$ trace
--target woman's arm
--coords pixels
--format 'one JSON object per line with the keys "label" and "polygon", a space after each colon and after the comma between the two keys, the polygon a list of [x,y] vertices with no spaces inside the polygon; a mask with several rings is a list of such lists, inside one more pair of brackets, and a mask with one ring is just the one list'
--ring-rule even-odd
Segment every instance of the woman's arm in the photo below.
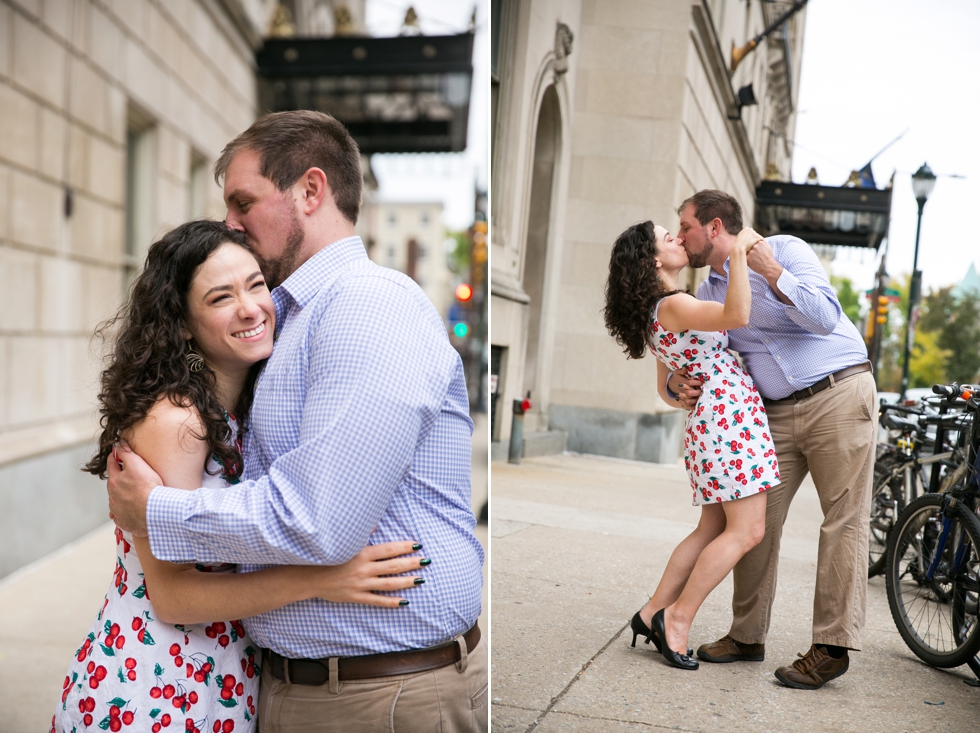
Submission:
{"label": "woman's arm", "polygon": [[762,237],[750,228],[744,228],[738,235],[730,250],[728,286],[725,303],[702,301],[685,294],[679,294],[664,301],[658,310],[658,319],[666,329],[676,332],[691,329],[703,331],[721,331],[743,327],[748,324],[751,308],[751,295],[746,254]]}
{"label": "woman's arm", "polygon": [[[403,599],[371,593],[377,590],[393,591],[413,587],[415,579],[411,577],[380,577],[420,568],[419,556],[394,558],[414,551],[411,541],[368,547],[347,563],[336,566],[287,566],[242,574],[198,572],[192,564],[176,564],[156,559],[152,554],[147,537],[134,537],[133,544],[143,568],[147,592],[159,619],[167,623],[197,623],[251,616],[302,600],[317,597],[339,602],[351,602],[396,608]],[[198,488],[209,454],[200,419],[195,410],[176,406],[162,398],[150,411],[147,416],[124,437],[170,487],[194,490]]]}

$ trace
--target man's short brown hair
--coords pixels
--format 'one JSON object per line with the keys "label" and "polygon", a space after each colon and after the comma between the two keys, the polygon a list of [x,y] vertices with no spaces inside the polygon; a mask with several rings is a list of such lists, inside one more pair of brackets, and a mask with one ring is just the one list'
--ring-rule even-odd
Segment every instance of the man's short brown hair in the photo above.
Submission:
{"label": "man's short brown hair", "polygon": [[682,202],[677,211],[680,216],[688,205],[693,205],[695,217],[702,226],[716,218],[720,219],[727,232],[734,235],[738,234],[743,227],[742,210],[740,205],[734,197],[727,193],[719,190],[705,189],[695,194]]}
{"label": "man's short brown hair", "polygon": [[252,150],[259,154],[259,168],[261,175],[272,181],[279,191],[287,191],[309,168],[318,167],[324,172],[330,185],[337,208],[352,224],[357,222],[361,200],[362,176],[359,148],[342,123],[329,115],[310,110],[298,110],[265,114],[227,145],[214,165],[215,182],[219,185],[235,155],[244,150]]}

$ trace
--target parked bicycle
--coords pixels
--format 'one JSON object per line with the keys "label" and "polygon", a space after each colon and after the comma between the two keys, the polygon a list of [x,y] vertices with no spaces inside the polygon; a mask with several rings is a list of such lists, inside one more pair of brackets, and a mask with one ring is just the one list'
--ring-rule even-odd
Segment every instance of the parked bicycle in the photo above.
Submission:
{"label": "parked bicycle", "polygon": [[980,387],[937,384],[932,390],[944,397],[948,406],[961,406],[972,419],[967,430],[960,432],[957,447],[964,459],[949,472],[944,492],[925,494],[911,501],[898,516],[890,533],[886,553],[886,589],[891,613],[901,636],[913,653],[930,665],[945,668],[969,663],[974,672],[980,674],[977,654],[980,650],[980,624],[977,617],[980,592],[980,490],[977,480],[980,457]]}
{"label": "parked bicycle", "polygon": [[956,467],[963,462],[964,456],[956,451],[954,443],[967,427],[971,416],[961,412],[949,413],[951,406],[947,404],[935,405],[924,402],[917,406],[882,404],[879,417],[880,424],[894,440],[888,443],[879,443],[874,472],[870,513],[869,554],[868,578],[882,573],[885,568],[885,553],[889,534],[899,513],[922,493],[942,491],[947,486]]}

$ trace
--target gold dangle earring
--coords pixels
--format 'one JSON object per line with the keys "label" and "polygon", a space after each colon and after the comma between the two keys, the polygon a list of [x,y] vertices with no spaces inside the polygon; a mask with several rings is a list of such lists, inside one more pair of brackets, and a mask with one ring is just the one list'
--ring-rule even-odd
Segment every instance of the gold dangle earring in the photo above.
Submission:
{"label": "gold dangle earring", "polygon": [[190,372],[195,373],[199,372],[204,368],[205,364],[203,357],[199,353],[195,351],[190,340],[187,340],[187,352],[185,356],[188,368]]}

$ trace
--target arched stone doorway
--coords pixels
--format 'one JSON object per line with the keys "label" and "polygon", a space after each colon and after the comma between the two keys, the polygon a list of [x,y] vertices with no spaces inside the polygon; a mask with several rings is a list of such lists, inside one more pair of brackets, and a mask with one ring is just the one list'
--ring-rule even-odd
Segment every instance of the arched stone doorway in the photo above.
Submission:
{"label": "arched stone doorway", "polygon": [[540,395],[540,381],[547,376],[540,373],[543,351],[542,337],[543,304],[545,300],[545,276],[547,265],[557,162],[560,154],[561,132],[560,104],[554,85],[549,85],[544,93],[536,127],[530,195],[526,232],[527,232],[522,283],[524,291],[530,298],[522,396],[531,391],[534,419],[527,427],[532,430],[547,430],[546,418],[540,410],[544,406],[533,398]]}

